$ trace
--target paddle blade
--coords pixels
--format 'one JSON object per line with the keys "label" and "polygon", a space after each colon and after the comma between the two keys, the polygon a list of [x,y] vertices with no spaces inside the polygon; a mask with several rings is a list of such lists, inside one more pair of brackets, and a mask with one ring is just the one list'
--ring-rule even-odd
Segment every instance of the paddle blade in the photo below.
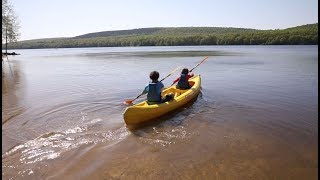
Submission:
{"label": "paddle blade", "polygon": [[123,104],[128,105],[132,105],[133,104],[133,100],[127,100],[123,102]]}

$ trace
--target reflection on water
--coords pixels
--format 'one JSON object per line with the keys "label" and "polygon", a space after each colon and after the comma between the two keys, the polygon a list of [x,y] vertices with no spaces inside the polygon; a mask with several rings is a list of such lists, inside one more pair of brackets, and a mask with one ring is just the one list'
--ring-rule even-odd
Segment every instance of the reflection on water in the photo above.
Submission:
{"label": "reflection on water", "polygon": [[5,59],[2,63],[2,124],[6,123],[6,122],[24,112],[25,108],[23,104],[24,103],[18,102],[22,100],[18,96],[23,96],[23,92],[20,88],[23,84],[23,74],[22,74],[20,69],[21,63],[18,61],[12,61],[9,59]]}
{"label": "reflection on water", "polygon": [[3,61],[2,62],[2,93],[5,94],[9,92],[7,91],[15,91],[21,82],[21,76],[20,67],[20,63],[16,61],[13,61],[5,60]]}
{"label": "reflection on water", "polygon": [[[317,46],[193,46],[188,47],[137,47],[19,50],[20,55],[2,63],[2,178],[7,179],[74,179],[221,179],[317,179],[318,161],[318,128],[318,91],[318,59]],[[123,100],[135,97],[149,81],[149,72],[157,69],[160,73],[160,78],[165,77],[175,66],[194,67],[205,55],[210,58],[193,72],[202,75],[202,92],[196,99],[182,108],[135,129],[131,129],[124,124],[122,113],[126,106],[122,104]],[[164,81],[165,86],[169,86],[179,73],[175,73]],[[136,101],[145,100],[145,96]]]}
{"label": "reflection on water", "polygon": [[107,58],[140,58],[138,57],[147,58],[166,58],[185,57],[189,57],[210,56],[223,56],[240,55],[240,53],[235,52],[213,51],[156,51],[148,52],[142,51],[138,51],[136,52],[120,52],[94,53],[90,53],[82,54],[83,57],[88,56],[93,57],[106,59]]}

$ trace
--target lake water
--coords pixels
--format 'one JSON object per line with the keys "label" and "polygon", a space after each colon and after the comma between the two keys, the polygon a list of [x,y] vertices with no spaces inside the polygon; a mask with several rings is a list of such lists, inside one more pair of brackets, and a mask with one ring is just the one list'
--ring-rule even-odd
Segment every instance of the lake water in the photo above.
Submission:
{"label": "lake water", "polygon": [[[2,179],[9,179],[310,179],[318,179],[318,46],[191,46],[189,47],[129,47],[25,50],[14,50],[19,56],[9,57],[9,61],[2,61]],[[191,105],[163,117],[156,123],[131,131],[126,127],[122,115],[123,111],[127,106],[122,104],[123,100],[135,98],[149,81],[149,73],[154,70],[160,71],[160,79],[180,65],[191,69],[206,56],[210,57],[194,70],[194,74],[200,74],[202,78],[202,92]],[[163,81],[166,87],[180,74],[178,72]],[[142,97],[137,102],[146,99]]]}

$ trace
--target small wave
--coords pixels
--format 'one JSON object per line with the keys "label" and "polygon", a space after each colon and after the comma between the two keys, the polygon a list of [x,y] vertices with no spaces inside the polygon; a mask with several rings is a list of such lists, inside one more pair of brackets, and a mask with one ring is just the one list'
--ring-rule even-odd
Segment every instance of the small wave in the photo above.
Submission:
{"label": "small wave", "polygon": [[65,134],[69,134],[80,133],[86,130],[88,128],[84,127],[83,128],[79,127],[74,127],[76,128],[67,129],[65,132]]}
{"label": "small wave", "polygon": [[147,130],[139,130],[133,134],[137,135],[142,142],[147,143],[151,145],[165,147],[175,144],[180,141],[186,140],[192,136],[192,133],[188,131],[185,127],[181,126],[171,127],[167,126],[164,126],[160,127],[154,127],[150,128]]}
{"label": "small wave", "polygon": [[24,164],[28,164],[46,160],[54,159],[58,157],[63,153],[70,150],[78,147],[85,144],[92,144],[103,143],[107,142],[111,144],[118,142],[124,139],[129,133],[125,126],[118,128],[114,130],[110,130],[106,132],[100,132],[90,133],[89,127],[90,123],[91,125],[101,121],[101,119],[97,118],[92,120],[88,123],[82,126],[78,126],[61,131],[57,132],[50,132],[42,135],[38,137],[23,144],[17,146],[13,148],[1,156],[3,159],[10,158],[14,153],[19,156],[20,163]]}

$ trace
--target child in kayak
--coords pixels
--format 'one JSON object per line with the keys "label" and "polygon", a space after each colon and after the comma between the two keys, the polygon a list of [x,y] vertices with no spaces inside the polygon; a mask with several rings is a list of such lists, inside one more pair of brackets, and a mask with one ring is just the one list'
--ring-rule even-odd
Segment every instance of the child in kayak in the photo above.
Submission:
{"label": "child in kayak", "polygon": [[169,101],[173,98],[173,94],[167,95],[163,98],[161,97],[161,93],[164,87],[163,83],[158,81],[159,75],[160,74],[156,71],[152,71],[149,76],[151,80],[151,82],[147,85],[142,93],[143,94],[149,93],[147,95],[147,100],[148,104],[156,104],[163,103]]}
{"label": "child in kayak", "polygon": [[190,89],[191,87],[188,81],[189,79],[190,78],[194,76],[194,74],[192,73],[189,74],[189,70],[186,68],[184,68],[181,73],[180,77],[173,81],[173,84],[177,82],[178,82],[177,86],[175,86],[179,89]]}

